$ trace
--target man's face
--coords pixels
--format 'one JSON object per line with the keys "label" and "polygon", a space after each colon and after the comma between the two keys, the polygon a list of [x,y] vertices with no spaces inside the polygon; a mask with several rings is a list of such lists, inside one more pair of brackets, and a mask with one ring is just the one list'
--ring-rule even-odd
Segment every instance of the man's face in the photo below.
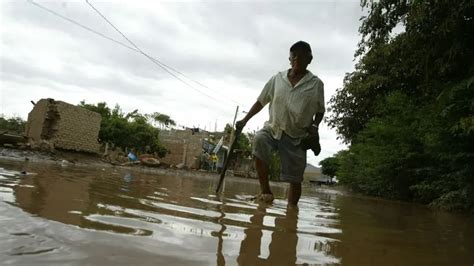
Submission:
{"label": "man's face", "polygon": [[292,69],[297,70],[306,70],[307,66],[311,63],[312,58],[311,53],[310,53],[306,51],[299,51],[298,50],[290,52],[290,56],[289,59]]}

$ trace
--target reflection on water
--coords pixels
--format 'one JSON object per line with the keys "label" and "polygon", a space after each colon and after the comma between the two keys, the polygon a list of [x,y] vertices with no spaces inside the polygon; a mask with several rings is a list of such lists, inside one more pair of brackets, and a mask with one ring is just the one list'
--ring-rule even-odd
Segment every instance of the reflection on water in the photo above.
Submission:
{"label": "reflection on water", "polygon": [[[26,263],[33,255],[58,262],[116,263],[119,256],[121,263],[133,263],[134,258],[151,264],[159,258],[165,263],[221,265],[291,265],[304,263],[329,265],[376,264],[380,265],[473,263],[472,252],[474,245],[473,218],[443,213],[436,213],[419,206],[369,199],[351,197],[306,190],[298,209],[287,209],[284,197],[286,187],[275,186],[276,201],[270,205],[254,203],[248,199],[259,191],[257,182],[240,179],[227,179],[224,194],[219,198],[213,194],[216,178],[147,174],[127,169],[45,165],[30,163],[2,162],[0,172],[0,197],[4,204],[0,224],[9,228],[9,233],[0,234],[2,253],[11,263]],[[113,245],[113,250],[124,249],[110,257],[92,256],[100,251],[107,252]],[[53,240],[49,238],[49,234],[38,229],[46,227],[51,231],[55,231]],[[29,240],[44,238],[42,242]]]}

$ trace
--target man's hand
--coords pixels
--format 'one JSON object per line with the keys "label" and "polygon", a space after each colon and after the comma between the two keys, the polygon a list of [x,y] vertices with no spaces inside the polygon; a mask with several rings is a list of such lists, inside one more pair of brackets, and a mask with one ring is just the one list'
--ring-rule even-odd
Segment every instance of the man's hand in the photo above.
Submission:
{"label": "man's hand", "polygon": [[305,138],[302,139],[301,143],[302,147],[306,150],[311,149],[316,157],[321,151],[321,147],[319,141],[319,136],[318,127],[316,126],[311,125],[308,129],[308,131],[309,135]]}
{"label": "man's hand", "polygon": [[310,136],[313,136],[318,134],[318,127],[313,125],[312,125],[308,128],[308,132]]}
{"label": "man's hand", "polygon": [[245,126],[248,121],[263,108],[262,104],[257,100],[253,105],[250,110],[245,117],[241,120],[236,122],[235,126],[236,128],[236,130],[240,130],[241,131]]}
{"label": "man's hand", "polygon": [[237,121],[235,125],[236,129],[236,130],[240,130],[241,131],[245,126],[247,122],[245,119],[244,119]]}

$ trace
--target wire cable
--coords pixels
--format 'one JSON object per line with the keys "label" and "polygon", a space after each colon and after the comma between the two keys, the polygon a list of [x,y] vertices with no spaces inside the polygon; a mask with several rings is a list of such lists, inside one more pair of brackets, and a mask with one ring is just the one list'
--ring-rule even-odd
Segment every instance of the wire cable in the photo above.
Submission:
{"label": "wire cable", "polygon": [[[140,48],[132,41],[121,31],[94,6],[88,1],[90,0],[85,0],[88,5],[100,16],[113,28],[120,34],[143,55],[162,68],[170,74],[179,79],[178,77],[177,77],[172,73],[167,69],[169,69],[175,72],[192,81],[202,87],[212,90],[212,89],[205,85],[191,78],[179,71],[167,65],[155,58],[146,53]],[[238,105],[242,105],[241,104],[231,99],[229,100]],[[212,96],[207,95],[207,96],[212,97]]]}
{"label": "wire cable", "polygon": [[[132,50],[136,52],[144,55],[157,65],[163,69],[171,75],[189,87],[211,99],[219,103],[223,104],[222,101],[196,88],[192,86],[188,83],[180,78],[160,64],[159,61],[144,53],[138,48],[135,48],[114,39],[102,33],[95,30],[76,21],[60,14],[35,2],[28,0],[28,2],[37,7],[73,24],[102,37],[126,48]],[[129,39],[125,37],[127,40]]]}
{"label": "wire cable", "polygon": [[[162,68],[170,74],[179,79],[178,77],[177,77],[172,73],[167,69],[169,69],[175,72],[192,81],[202,87],[212,90],[212,89],[205,85],[191,78],[179,71],[167,65],[155,58],[146,53],[140,48],[132,41],[121,31],[94,6],[88,1],[90,0],[85,0],[86,3],[100,16],[113,28],[120,34],[143,55]],[[241,104],[231,99],[229,100],[238,105],[242,105]],[[210,97],[212,96],[207,95]]]}
{"label": "wire cable", "polygon": [[37,7],[52,14],[61,18],[84,29],[100,36],[106,39],[124,47],[135,51],[138,52],[136,49],[112,38],[105,35],[95,30],[80,23],[76,21],[66,17],[58,13],[39,4],[30,0],[28,0],[28,2]]}

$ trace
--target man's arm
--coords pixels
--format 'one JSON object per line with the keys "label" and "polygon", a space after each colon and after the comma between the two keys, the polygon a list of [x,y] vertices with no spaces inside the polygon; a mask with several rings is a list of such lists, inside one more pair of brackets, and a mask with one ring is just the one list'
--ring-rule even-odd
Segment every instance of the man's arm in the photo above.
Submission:
{"label": "man's arm", "polygon": [[313,135],[318,133],[318,129],[319,125],[323,118],[324,114],[325,113],[316,113],[313,121],[312,124],[309,129],[309,133]]}
{"label": "man's arm", "polygon": [[314,120],[312,124],[318,126],[319,126],[319,125],[323,118],[324,114],[325,113],[316,113],[315,116]]}
{"label": "man's arm", "polygon": [[239,128],[242,129],[251,118],[258,113],[263,109],[263,105],[257,100],[253,105],[249,111],[246,115],[242,120],[236,122],[236,128],[239,129]]}

